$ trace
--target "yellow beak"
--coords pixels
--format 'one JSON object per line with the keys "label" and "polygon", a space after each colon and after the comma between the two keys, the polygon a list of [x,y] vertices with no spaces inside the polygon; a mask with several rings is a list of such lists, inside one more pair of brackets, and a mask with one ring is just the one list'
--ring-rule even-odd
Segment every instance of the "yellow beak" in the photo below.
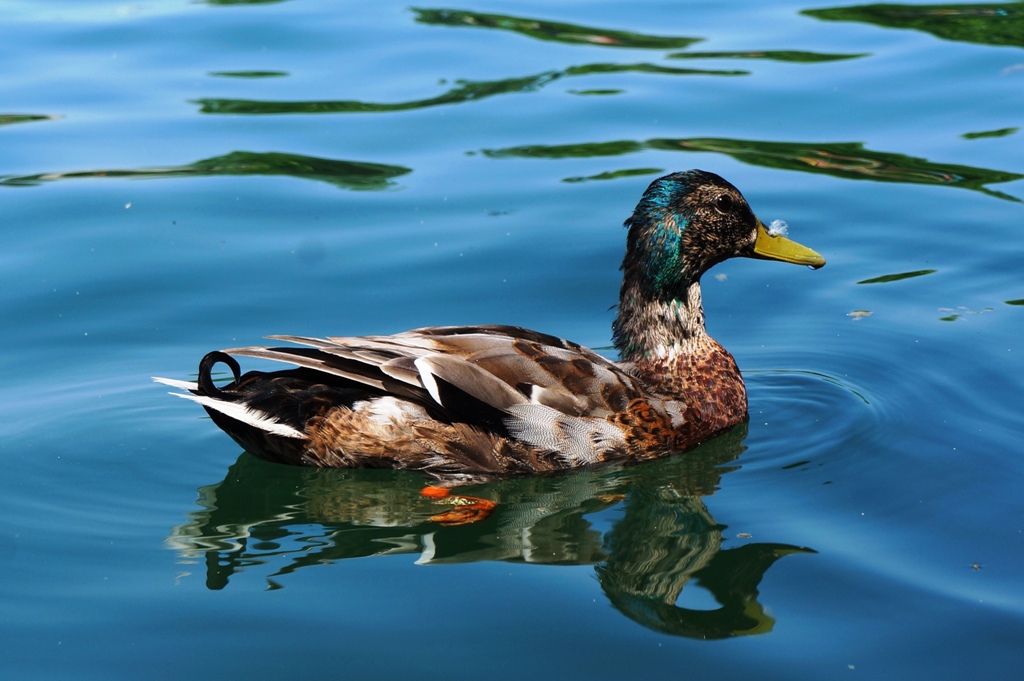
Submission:
{"label": "yellow beak", "polygon": [[825,265],[826,261],[820,254],[785,237],[771,234],[762,222],[758,221],[757,234],[753,250],[756,257],[809,266],[816,269]]}

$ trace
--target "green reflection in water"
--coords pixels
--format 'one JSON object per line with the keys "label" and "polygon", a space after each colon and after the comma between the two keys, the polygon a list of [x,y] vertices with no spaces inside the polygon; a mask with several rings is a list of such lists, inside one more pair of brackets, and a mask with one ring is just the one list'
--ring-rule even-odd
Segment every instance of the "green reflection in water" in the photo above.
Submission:
{"label": "green reflection in water", "polygon": [[1024,175],[1002,171],[954,164],[941,164],[902,154],[867,150],[862,143],[812,143],[774,142],[717,138],[689,138],[685,139],[654,139],[641,142],[624,140],[608,142],[561,145],[530,145],[493,150],[486,149],[481,152],[490,158],[544,158],[553,159],[624,155],[644,150],[713,152],[725,154],[745,163],[784,170],[808,172],[850,179],[959,187],[979,191],[998,198],[1018,202],[1018,198],[988,189],[985,185],[1022,179]]}
{"label": "green reflection in water", "polygon": [[975,309],[964,306],[960,306],[956,308],[949,308],[947,307],[939,308],[939,312],[945,316],[938,317],[940,321],[949,322],[953,322],[961,319],[965,319],[969,316],[975,316],[994,311],[992,307],[986,307],[979,309]]}
{"label": "green reflection in water", "polygon": [[677,147],[694,151],[713,151],[726,154],[749,164],[788,170],[796,170],[819,173],[849,179],[868,179],[887,182],[953,186],[976,190],[1008,200],[1019,201],[1017,198],[987,189],[984,185],[1022,179],[1024,175],[955,164],[940,164],[903,154],[866,150],[861,143],[799,143],[709,139],[654,140],[650,143],[653,148],[672,149]]}
{"label": "green reflection in water", "polygon": [[563,182],[579,182],[599,180],[610,180],[619,178],[658,174],[666,172],[663,168],[636,168],[634,169],[623,169],[615,171],[603,172],[590,176],[565,178]]}
{"label": "green reflection in water", "polygon": [[[714,520],[704,501],[720,486],[721,477],[736,468],[746,434],[745,423],[686,454],[626,468],[579,471],[563,475],[507,479],[460,489],[455,492],[493,500],[497,505],[490,517],[458,526],[440,524],[431,517],[448,508],[422,496],[423,475],[395,470],[310,469],[266,463],[244,453],[225,473],[223,480],[198,488],[198,504],[165,540],[184,565],[203,565],[207,588],[219,591],[251,570],[262,575],[270,589],[285,588],[290,575],[301,569],[331,570],[333,564],[350,558],[407,554],[418,564],[438,565],[493,561],[548,565],[594,565],[600,587],[615,609],[646,627],[669,634],[700,639],[717,639],[770,632],[776,622],[759,601],[759,585],[772,563],[787,555],[814,551],[787,544],[749,542],[733,548],[724,548],[723,526]],[[681,593],[691,582],[709,591],[720,607],[694,610],[679,605]],[[613,508],[621,509],[608,527],[595,526],[590,517]]]}
{"label": "green reflection in water", "polygon": [[726,76],[749,75],[747,71],[674,68],[647,63],[625,64],[598,63],[571,67],[561,71],[548,71],[537,75],[491,81],[455,81],[458,86],[432,98],[390,103],[368,102],[357,100],[279,101],[206,98],[191,101],[199,105],[201,113],[238,115],[373,113],[413,110],[480,100],[497,95],[533,92],[561,78],[613,73],[639,73],[669,75],[705,75]]}
{"label": "green reflection in water", "polygon": [[869,56],[867,53],[840,54],[787,50],[770,50],[762,51],[752,50],[750,51],[716,52],[684,52],[668,54],[666,58],[680,59],[764,59],[777,61],[801,63],[818,63],[845,60]]}
{"label": "green reflection in water", "polygon": [[210,72],[209,75],[213,77],[248,78],[267,78],[284,77],[290,75],[286,72],[278,71],[223,71],[219,72]]}
{"label": "green reflection in water", "polygon": [[596,63],[570,67],[559,75],[572,76],[581,76],[597,74],[620,73],[628,72],[667,75],[701,75],[730,76],[749,75],[749,71],[739,70],[726,70],[692,69],[662,66],[648,63],[625,64],[613,63]]}
{"label": "green reflection in water", "polygon": [[1004,302],[1009,305],[1020,306],[1024,306],[1024,299],[1016,299],[1012,300],[1008,300]]}
{"label": "green reflection in water", "polygon": [[584,143],[561,145],[529,145],[493,150],[486,149],[481,152],[488,157],[497,159],[508,158],[532,158],[555,159],[598,157],[623,155],[640,151],[647,148],[646,143],[624,140],[618,141],[591,143]]}
{"label": "green reflection in water", "polygon": [[1019,127],[1010,127],[1001,129],[988,131],[984,131],[964,133],[961,137],[968,139],[975,139],[1001,137],[1012,135],[1019,131]]}
{"label": "green reflection in water", "polygon": [[56,115],[16,114],[0,114],[0,125],[5,125],[21,123],[60,119],[62,116]]}
{"label": "green reflection in water", "polygon": [[684,37],[653,36],[632,32],[598,28],[530,18],[446,9],[430,9],[410,8],[416,15],[416,22],[433,25],[495,29],[510,31],[539,40],[610,47],[661,49],[681,49],[700,41],[700,38]]}
{"label": "green reflection in water", "polygon": [[804,10],[801,14],[828,21],[848,21],[866,23],[888,28],[912,29],[929,33],[941,39],[997,46],[1015,46],[1024,47],[1024,7],[1021,3],[1006,2],[1002,3],[974,4],[909,5],[901,4],[877,4],[832,8]]}
{"label": "green reflection in water", "polygon": [[270,4],[282,2],[286,0],[203,0],[206,4],[213,5],[242,5],[265,4]]}
{"label": "green reflection in water", "polygon": [[625,90],[617,89],[589,89],[585,90],[568,90],[567,92],[570,94],[585,96],[603,95],[601,96],[622,94]]}
{"label": "green reflection in water", "polygon": [[922,270],[900,273],[885,275],[856,282],[858,284],[865,284],[888,283],[928,275],[936,272],[938,270],[932,269]]}
{"label": "green reflection in water", "polygon": [[167,178],[189,176],[243,175],[279,175],[327,182],[341,188],[357,190],[380,190],[394,186],[392,178],[409,173],[411,169],[399,166],[353,161],[326,159],[286,153],[236,151],[223,156],[205,159],[186,165],[161,168],[149,168],[129,170],[99,170],[47,173],[25,176],[3,178],[0,182],[2,186],[32,186],[51,181],[84,178]]}

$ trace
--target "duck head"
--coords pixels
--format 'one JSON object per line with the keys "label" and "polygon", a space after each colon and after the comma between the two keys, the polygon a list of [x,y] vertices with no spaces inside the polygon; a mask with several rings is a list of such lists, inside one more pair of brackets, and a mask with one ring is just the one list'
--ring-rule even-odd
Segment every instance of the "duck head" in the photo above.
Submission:
{"label": "duck head", "polygon": [[716,174],[699,170],[689,170],[664,176],[651,183],[625,225],[629,228],[627,251],[623,266],[624,271],[635,270],[653,290],[673,293],[685,288],[713,266],[731,257],[746,257],[775,260],[819,268],[825,264],[824,258],[814,251],[770,230],[757,218],[740,192],[731,184]]}
{"label": "duck head", "polygon": [[699,282],[701,276],[714,265],[733,257],[768,259],[820,268],[825,264],[824,258],[814,251],[770,230],[757,218],[740,192],[731,184],[716,174],[699,170],[688,170],[667,175],[651,182],[632,215],[623,223],[629,229],[626,252],[622,266],[623,278],[618,317],[614,325],[615,341],[625,359],[664,354],[674,346],[705,337]]}

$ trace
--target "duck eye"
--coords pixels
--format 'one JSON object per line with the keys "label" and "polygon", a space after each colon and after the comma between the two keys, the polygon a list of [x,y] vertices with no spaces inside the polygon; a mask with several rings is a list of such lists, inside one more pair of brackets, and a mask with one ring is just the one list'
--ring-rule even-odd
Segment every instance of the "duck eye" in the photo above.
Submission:
{"label": "duck eye", "polygon": [[714,204],[717,211],[722,214],[727,214],[733,211],[734,205],[733,197],[727,194],[722,194],[715,198]]}

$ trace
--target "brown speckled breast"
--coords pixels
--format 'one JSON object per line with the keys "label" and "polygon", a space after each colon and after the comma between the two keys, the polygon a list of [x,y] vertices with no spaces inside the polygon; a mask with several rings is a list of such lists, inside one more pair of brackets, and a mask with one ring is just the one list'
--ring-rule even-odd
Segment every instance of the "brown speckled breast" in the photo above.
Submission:
{"label": "brown speckled breast", "polygon": [[[633,404],[619,418],[623,423],[635,421],[638,425],[638,442],[645,442],[657,449],[667,445],[678,451],[691,448],[740,423],[747,415],[747,397],[742,377],[733,356],[712,339],[707,338],[708,346],[700,353],[680,355],[669,359],[638,363],[639,374],[652,392],[669,400],[678,401],[683,418],[683,424],[670,424],[662,417],[654,436],[640,436],[639,424],[650,420],[650,408]],[[646,430],[652,428],[648,422]]]}

